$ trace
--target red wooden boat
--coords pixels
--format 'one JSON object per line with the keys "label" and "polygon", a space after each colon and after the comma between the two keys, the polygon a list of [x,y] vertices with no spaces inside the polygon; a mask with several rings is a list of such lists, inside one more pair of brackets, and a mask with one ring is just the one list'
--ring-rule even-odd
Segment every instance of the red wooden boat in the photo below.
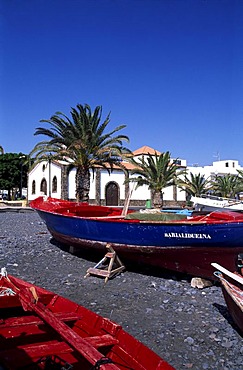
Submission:
{"label": "red wooden boat", "polygon": [[114,207],[97,206],[82,203],[78,203],[46,197],[40,197],[31,202],[31,207],[35,209],[46,224],[47,228],[55,239],[60,242],[79,249],[99,252],[105,255],[105,248],[108,242],[124,262],[131,262],[136,265],[142,264],[211,279],[214,278],[211,262],[216,262],[231,270],[236,269],[236,262],[239,254],[243,252],[243,214],[235,212],[213,212],[207,215],[203,215],[186,218],[186,216],[169,214],[165,216],[162,212],[158,215],[147,215],[136,213],[123,214],[121,209]]}
{"label": "red wooden boat", "polygon": [[226,304],[229,312],[234,322],[237,326],[243,335],[243,276],[235,272],[233,273],[216,263],[212,263],[212,266],[217,270],[215,274],[220,280],[221,285]]}
{"label": "red wooden boat", "polygon": [[78,369],[99,370],[173,370],[173,367],[140,342],[123,330],[121,326],[92,312],[80,305],[46,290],[9,275],[2,269],[0,277],[0,366],[0,370],[35,369],[72,370]]}

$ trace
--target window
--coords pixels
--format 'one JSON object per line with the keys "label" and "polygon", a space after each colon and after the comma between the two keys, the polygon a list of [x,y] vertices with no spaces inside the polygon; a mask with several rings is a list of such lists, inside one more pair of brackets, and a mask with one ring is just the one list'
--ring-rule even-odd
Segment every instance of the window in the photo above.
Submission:
{"label": "window", "polygon": [[58,177],[54,176],[52,182],[52,192],[55,193],[57,192],[57,178]]}
{"label": "window", "polygon": [[35,194],[36,192],[36,183],[34,179],[32,182],[32,194]]}

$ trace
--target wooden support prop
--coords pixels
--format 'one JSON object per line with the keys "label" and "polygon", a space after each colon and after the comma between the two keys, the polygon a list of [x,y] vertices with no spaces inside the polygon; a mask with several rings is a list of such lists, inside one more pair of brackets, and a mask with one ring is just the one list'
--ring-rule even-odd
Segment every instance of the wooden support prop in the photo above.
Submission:
{"label": "wooden support prop", "polygon": [[124,205],[122,212],[121,216],[122,215],[124,217],[126,217],[128,210],[129,205],[132,194],[135,187],[135,183],[134,183],[132,188],[129,192],[125,200]]}
{"label": "wooden support prop", "polygon": [[[85,278],[91,275],[95,275],[103,277],[105,277],[105,284],[108,280],[108,279],[118,273],[119,273],[125,269],[125,266],[124,266],[114,250],[111,246],[111,244],[107,244],[106,247],[108,251],[105,256],[101,259],[101,261],[96,264],[92,269],[92,267],[88,269],[86,275],[83,277]],[[107,259],[108,261],[110,258],[110,261],[107,268],[102,268],[103,265],[104,267],[107,263]]]}

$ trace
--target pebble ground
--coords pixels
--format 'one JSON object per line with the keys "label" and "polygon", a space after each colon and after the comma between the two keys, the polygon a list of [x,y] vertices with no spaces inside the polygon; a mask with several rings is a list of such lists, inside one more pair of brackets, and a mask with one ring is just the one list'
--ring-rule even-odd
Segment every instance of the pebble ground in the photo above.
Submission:
{"label": "pebble ground", "polygon": [[24,212],[0,212],[0,267],[6,267],[9,274],[17,276],[62,295],[122,325],[124,329],[148,346],[172,365],[177,370],[191,369],[196,370],[243,370],[243,339],[235,327],[227,310],[220,286],[216,284],[202,290],[190,287],[190,279],[176,276],[172,273],[156,272],[149,270],[127,270],[104,284],[104,279],[93,276],[84,278],[88,268],[92,266],[101,259],[94,256],[80,255],[74,255],[59,246],[54,242],[45,225],[34,210]]}

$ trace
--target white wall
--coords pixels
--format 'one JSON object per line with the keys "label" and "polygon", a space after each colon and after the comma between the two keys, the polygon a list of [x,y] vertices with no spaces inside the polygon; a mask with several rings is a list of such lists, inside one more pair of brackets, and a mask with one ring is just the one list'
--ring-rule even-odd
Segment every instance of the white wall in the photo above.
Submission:
{"label": "white wall", "polygon": [[193,167],[189,166],[187,167],[188,173],[189,176],[191,171],[194,175],[196,175],[200,173],[202,176],[204,175],[206,179],[211,176],[218,175],[224,175],[229,174],[236,175],[238,174],[237,170],[242,170],[242,168],[237,160],[226,160],[222,161],[216,161],[210,166],[200,166],[202,167],[197,166]]}
{"label": "white wall", "polygon": [[[42,179],[45,178],[47,183],[47,195],[49,195],[49,165],[48,161],[43,161],[35,166],[29,174],[28,179],[28,200],[30,201],[43,194],[40,189]],[[119,186],[120,192],[120,199],[125,201],[125,187],[124,183],[125,179],[125,174],[121,171],[115,170],[110,174],[105,170],[100,170],[101,200],[105,200],[105,190],[108,183],[114,181]],[[128,185],[132,191],[131,200],[144,200],[151,199],[151,193],[146,185],[136,188],[133,182]],[[57,178],[57,193],[50,192],[52,197],[60,199],[61,197],[61,166],[55,163],[51,163],[51,182],[55,175]],[[69,199],[76,199],[76,182],[75,184],[76,169],[74,168],[69,172],[68,181],[68,195]],[[90,199],[95,199],[96,191],[96,172],[93,177],[92,170],[91,173],[90,193],[89,195]],[[164,200],[173,200],[173,187],[164,188]],[[177,200],[185,200],[185,194],[177,189]],[[34,179],[36,183],[36,190],[35,194],[32,194],[32,183]]]}
{"label": "white wall", "polygon": [[74,168],[69,172],[68,181],[68,198],[71,199],[76,199],[76,182],[75,184],[76,169]]}
{"label": "white wall", "polygon": [[[222,161],[216,161],[210,166],[204,166],[200,167],[191,166],[187,166],[188,176],[191,172],[195,175],[199,173],[207,178],[216,174],[238,174],[237,169],[242,170],[243,169],[237,160],[226,160]],[[42,179],[45,178],[47,183],[47,195],[49,195],[49,165],[48,161],[43,161],[35,166],[29,174],[28,179],[28,201],[32,200],[41,195],[40,188]],[[115,170],[110,174],[105,170],[101,169],[100,177],[101,187],[101,200],[105,200],[105,188],[109,182],[114,181],[120,187],[120,199],[125,200],[125,184],[124,186],[125,174],[121,171]],[[151,193],[147,186],[138,187],[135,191],[134,183],[129,184],[130,189],[133,189],[131,200],[144,200],[151,199]],[[55,175],[57,178],[57,193],[51,193],[51,196],[57,198],[61,198],[61,167],[56,163],[51,163],[51,182]],[[75,199],[76,189],[75,179],[76,169],[72,169],[69,174],[68,181],[68,195],[69,199]],[[90,199],[95,199],[96,191],[96,174],[94,176],[91,170]],[[164,200],[173,200],[173,187],[164,188]],[[177,201],[185,201],[186,197],[186,193],[178,188],[177,191]],[[34,179],[36,183],[36,193],[32,195],[32,183]],[[181,164],[185,165],[186,161],[181,159]]]}
{"label": "white wall", "polygon": [[[75,181],[76,173],[76,169],[74,168],[69,172],[68,183],[68,195],[69,199],[76,199],[76,179]],[[91,173],[90,184],[90,191],[89,195],[90,199],[95,199],[95,189],[96,175],[95,173],[93,177],[93,173],[91,170],[90,175]]]}
{"label": "white wall", "polygon": [[120,189],[120,199],[125,199],[125,184],[124,186],[125,177],[124,173],[121,171],[112,170],[114,171],[110,174],[106,171],[105,170],[101,170],[100,174],[100,178],[101,196],[100,195],[101,200],[104,200],[105,198],[105,193],[106,185],[110,182],[116,182]]}
{"label": "white wall", "polygon": [[[42,194],[40,189],[42,180],[45,179],[47,183],[47,195],[49,195],[49,188],[51,191],[51,196],[56,198],[60,198],[61,196],[61,169],[59,165],[52,163],[50,168],[48,161],[44,161],[42,162],[37,164],[32,170],[29,174],[28,179],[28,200],[32,200],[43,194]],[[54,176],[58,177],[57,178],[57,192],[53,193],[52,192],[52,186],[51,186]],[[34,180],[35,182],[35,194],[32,194],[32,184]],[[51,175],[51,184],[49,184],[49,178]]]}

